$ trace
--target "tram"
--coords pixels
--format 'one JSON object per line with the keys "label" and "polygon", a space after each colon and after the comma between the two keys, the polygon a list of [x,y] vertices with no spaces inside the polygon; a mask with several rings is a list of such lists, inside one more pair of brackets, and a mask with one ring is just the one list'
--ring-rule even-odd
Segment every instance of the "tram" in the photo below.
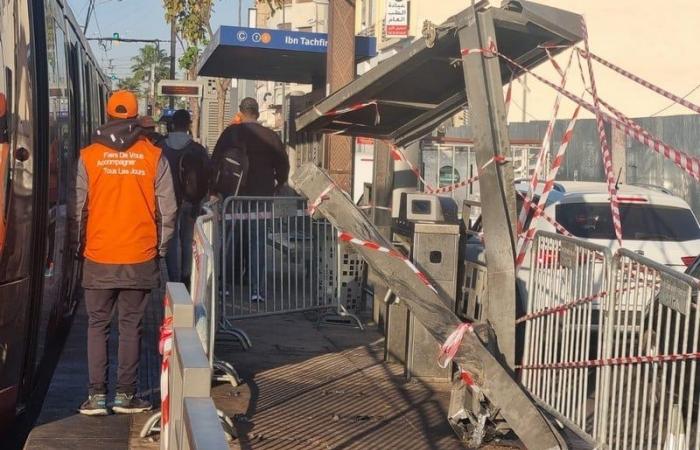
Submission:
{"label": "tram", "polygon": [[0,432],[14,421],[39,394],[42,377],[50,377],[59,349],[60,335],[76,306],[75,286],[77,278],[74,247],[69,236],[68,210],[69,198],[74,185],[79,149],[87,144],[94,129],[103,123],[105,99],[108,93],[107,81],[65,0],[0,0]]}

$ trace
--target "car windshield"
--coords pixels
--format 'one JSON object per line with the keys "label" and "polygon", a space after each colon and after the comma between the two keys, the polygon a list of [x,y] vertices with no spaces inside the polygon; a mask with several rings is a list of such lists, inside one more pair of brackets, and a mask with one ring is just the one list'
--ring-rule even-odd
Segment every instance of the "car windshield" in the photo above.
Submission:
{"label": "car windshield", "polygon": [[[622,225],[623,239],[649,241],[684,241],[700,239],[700,227],[689,209],[646,204],[620,204],[620,212]],[[575,236],[583,238],[613,240],[615,238],[610,207],[608,203],[569,203],[558,205],[556,211],[557,221]]]}

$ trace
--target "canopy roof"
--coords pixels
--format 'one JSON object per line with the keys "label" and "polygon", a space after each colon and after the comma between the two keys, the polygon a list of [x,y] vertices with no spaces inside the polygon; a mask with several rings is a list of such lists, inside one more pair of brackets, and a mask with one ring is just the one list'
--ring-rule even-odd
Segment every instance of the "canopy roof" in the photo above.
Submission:
{"label": "canopy roof", "polygon": [[[432,46],[426,39],[420,39],[349,84],[324,99],[298,116],[296,124],[298,131],[317,131],[390,140],[403,145],[421,138],[445,120],[467,106],[467,99],[459,36],[459,31],[473,23],[473,12],[471,7],[436,27],[436,37]],[[552,55],[581,40],[581,17],[573,13],[523,0],[506,2],[502,8],[492,8],[498,50],[530,70],[548,58],[542,45],[553,46]],[[512,71],[510,65],[501,60],[502,83],[507,84],[513,74],[517,77],[522,71]],[[476,5],[477,10],[487,9],[486,1]]]}

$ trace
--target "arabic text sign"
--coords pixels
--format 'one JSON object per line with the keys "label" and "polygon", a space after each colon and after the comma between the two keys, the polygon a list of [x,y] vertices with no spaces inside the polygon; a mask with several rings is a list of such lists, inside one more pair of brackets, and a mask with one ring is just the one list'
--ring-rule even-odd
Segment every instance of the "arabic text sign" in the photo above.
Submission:
{"label": "arabic text sign", "polygon": [[385,25],[385,33],[387,37],[398,38],[408,37],[408,0],[388,0],[386,8]]}

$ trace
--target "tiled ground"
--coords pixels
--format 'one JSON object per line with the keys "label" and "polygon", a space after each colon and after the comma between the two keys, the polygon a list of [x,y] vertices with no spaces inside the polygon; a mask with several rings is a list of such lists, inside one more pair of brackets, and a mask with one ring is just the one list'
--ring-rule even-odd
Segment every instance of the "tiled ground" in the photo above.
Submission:
{"label": "tiled ground", "polygon": [[[246,383],[236,389],[226,384],[216,385],[212,394],[218,407],[234,419],[239,438],[231,443],[231,448],[244,450],[275,449],[453,449],[462,448],[444,419],[450,390],[446,384],[430,385],[415,381],[407,383],[403,380],[401,366],[383,364],[383,341],[378,332],[338,327],[316,327],[316,322],[299,315],[251,319],[239,323],[251,337],[254,347],[245,353],[236,343],[221,343],[217,348],[219,357],[234,364]],[[132,423],[130,449],[155,449],[158,445],[156,441],[137,437],[143,418]]]}

